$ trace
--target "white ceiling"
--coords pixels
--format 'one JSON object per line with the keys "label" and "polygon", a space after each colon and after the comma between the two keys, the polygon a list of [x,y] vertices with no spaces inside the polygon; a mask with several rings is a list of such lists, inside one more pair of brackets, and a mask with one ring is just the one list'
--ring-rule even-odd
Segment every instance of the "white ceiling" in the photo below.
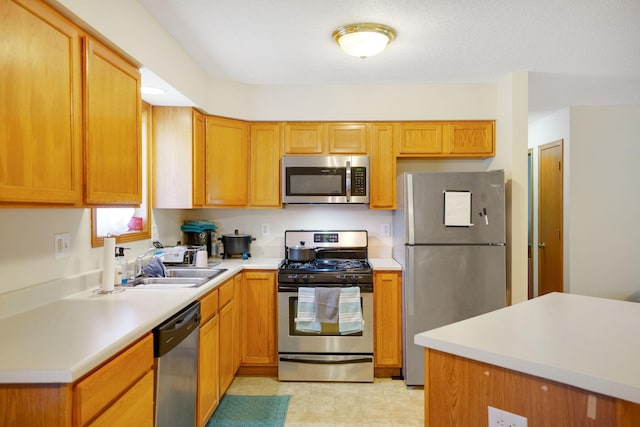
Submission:
{"label": "white ceiling", "polygon": [[[529,71],[529,108],[532,117],[572,105],[640,104],[640,1],[634,0],[188,0],[138,0],[205,70],[215,77],[250,84],[274,84],[457,83],[495,82],[499,77],[514,71]],[[331,37],[335,27],[356,22],[379,22],[395,28],[397,37],[382,54],[363,61],[342,53]]]}

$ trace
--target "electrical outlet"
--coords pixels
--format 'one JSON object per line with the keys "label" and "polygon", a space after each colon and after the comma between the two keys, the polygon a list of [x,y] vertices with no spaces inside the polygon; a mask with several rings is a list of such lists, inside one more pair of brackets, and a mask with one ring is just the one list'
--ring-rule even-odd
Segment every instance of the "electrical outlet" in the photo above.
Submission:
{"label": "electrical outlet", "polygon": [[270,234],[270,228],[269,224],[262,224],[261,227],[261,234],[264,235]]}
{"label": "electrical outlet", "polygon": [[388,223],[384,223],[382,224],[381,225],[381,231],[380,233],[381,237],[389,237],[390,235],[390,224]]}
{"label": "electrical outlet", "polygon": [[527,427],[527,418],[503,410],[488,406],[488,427]]}
{"label": "electrical outlet", "polygon": [[69,257],[71,252],[71,246],[70,233],[66,232],[62,233],[54,234],[54,254],[55,258],[60,258]]}

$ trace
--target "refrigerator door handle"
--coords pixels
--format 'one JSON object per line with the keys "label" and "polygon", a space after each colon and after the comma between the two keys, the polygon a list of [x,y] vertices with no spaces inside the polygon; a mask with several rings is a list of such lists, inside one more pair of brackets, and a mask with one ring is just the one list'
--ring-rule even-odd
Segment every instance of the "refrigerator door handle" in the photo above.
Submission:
{"label": "refrigerator door handle", "polygon": [[408,316],[414,316],[414,305],[415,297],[414,299],[415,287],[413,277],[413,271],[411,263],[412,257],[413,248],[407,246],[406,251],[406,263],[404,283],[406,292],[405,300],[407,313]]}
{"label": "refrigerator door handle", "polygon": [[404,196],[406,201],[407,223],[407,231],[406,242],[410,244],[415,243],[414,237],[415,229],[414,231],[415,218],[414,214],[413,183],[413,174],[406,174],[406,188]]}

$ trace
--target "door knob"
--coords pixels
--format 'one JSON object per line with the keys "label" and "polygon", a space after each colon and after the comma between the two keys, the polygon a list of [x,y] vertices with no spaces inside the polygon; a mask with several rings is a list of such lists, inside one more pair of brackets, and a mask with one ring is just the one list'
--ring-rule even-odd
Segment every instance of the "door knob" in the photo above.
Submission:
{"label": "door knob", "polygon": [[538,248],[544,248],[546,247],[546,243],[545,242],[541,242],[539,243],[538,244]]}

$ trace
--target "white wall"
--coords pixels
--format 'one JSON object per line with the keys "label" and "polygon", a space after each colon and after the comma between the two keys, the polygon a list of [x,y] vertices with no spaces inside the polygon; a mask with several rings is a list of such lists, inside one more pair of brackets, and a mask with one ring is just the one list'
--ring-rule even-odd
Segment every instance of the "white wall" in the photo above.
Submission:
{"label": "white wall", "polygon": [[[640,231],[635,223],[640,215],[640,199],[637,188],[640,177],[640,169],[635,163],[640,154],[637,124],[640,120],[640,106],[573,107],[567,108],[532,124],[530,134],[530,145],[534,147],[560,139],[564,139],[564,149],[565,269],[565,290],[572,293],[619,299],[640,298],[640,264],[637,260]],[[534,170],[534,214],[537,219],[537,152],[536,148]],[[537,229],[534,229],[534,243],[537,242]]]}
{"label": "white wall", "polygon": [[[519,106],[526,103],[526,75],[507,76],[498,84],[315,86],[251,86],[211,80],[137,2],[125,0],[106,2],[95,0],[49,0],[66,8],[120,47],[124,52],[149,68],[209,113],[251,120],[425,120],[448,119],[497,119],[497,156],[492,160],[447,162],[446,169],[461,166],[483,170],[499,167],[505,169],[506,174],[519,182],[520,164],[512,171],[517,150],[509,148],[519,139],[522,112]],[[9,236],[0,252],[0,277],[7,281],[0,286],[0,293],[53,280],[99,267],[103,249],[90,249],[88,210],[62,210],[35,209],[26,211],[0,210],[1,230]],[[345,210],[306,207],[269,211],[242,211],[212,210],[206,215],[222,223],[225,230],[242,229],[257,235],[256,226],[268,218],[274,236],[295,224],[306,227],[323,224],[330,228],[367,228],[372,237],[378,237],[381,223],[390,222],[391,213],[365,210]],[[158,226],[160,240],[172,243],[180,237],[178,230],[181,220],[191,216],[192,212],[154,210],[154,219]],[[71,258],[53,261],[53,233],[61,231],[72,231],[73,251]],[[136,251],[143,251],[151,242],[146,241],[130,245]],[[273,248],[280,246],[266,238],[255,244]],[[516,224],[522,222],[526,229],[526,216],[514,220]],[[37,264],[40,271],[32,272],[26,267]],[[374,246],[386,244],[385,238],[373,242]],[[407,167],[422,167],[420,162],[413,162]],[[513,271],[513,277],[527,273]],[[27,255],[35,248],[37,255]]]}
{"label": "white wall", "polygon": [[[253,257],[284,257],[284,231],[300,229],[363,229],[368,231],[369,241],[369,257],[391,257],[391,238],[380,236],[382,224],[392,224],[392,211],[369,210],[367,206],[359,205],[346,206],[342,205],[313,206],[305,205],[287,205],[284,209],[270,210],[238,209],[199,209],[184,211],[185,219],[205,219],[213,221],[218,227],[217,234],[222,235],[233,234],[236,229],[242,234],[249,234],[257,239],[251,245],[251,253]],[[268,225],[269,234],[262,235],[262,224]]]}
{"label": "white wall", "polygon": [[568,236],[570,241],[570,291],[574,293],[623,299],[640,292],[640,268],[639,255],[640,229],[638,222],[640,215],[640,168],[637,163],[640,158],[640,139],[638,135],[638,124],[640,120],[640,105],[612,107],[572,107],[570,116],[571,138],[570,162],[571,166],[569,185],[571,189]]}
{"label": "white wall", "polygon": [[[103,255],[103,247],[91,248],[91,211],[87,209],[0,209],[0,234],[2,241],[0,248],[0,295],[37,285],[88,272],[102,267]],[[156,211],[153,216],[160,232],[159,237],[161,241],[175,242],[182,234],[173,226],[182,220],[182,212],[166,211]],[[70,232],[72,249],[69,257],[55,259],[54,254],[54,234]],[[131,248],[129,255],[138,255],[151,246],[149,239],[144,241],[127,243],[122,245]]]}
{"label": "white wall", "polygon": [[209,84],[209,77],[204,71],[157,22],[137,0],[45,0],[58,9],[62,8],[75,17],[81,20],[105,38],[109,40],[132,58],[153,71],[157,75],[168,82],[197,106],[205,107],[208,103],[208,91],[201,89]]}
{"label": "white wall", "polygon": [[249,86],[217,81],[210,87],[210,106],[206,109],[208,113],[250,120],[293,121],[316,120],[324,121],[337,120],[347,121],[352,120],[405,120],[494,119],[496,108],[496,89],[494,84],[439,84],[385,85],[305,85]]}

